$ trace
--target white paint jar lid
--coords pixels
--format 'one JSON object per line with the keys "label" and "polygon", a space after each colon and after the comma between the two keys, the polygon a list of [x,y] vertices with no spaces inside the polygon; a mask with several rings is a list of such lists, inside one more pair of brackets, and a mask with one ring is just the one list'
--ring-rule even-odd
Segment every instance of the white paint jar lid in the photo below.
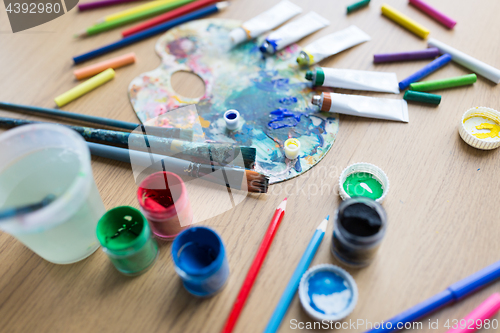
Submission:
{"label": "white paint jar lid", "polygon": [[309,269],[302,277],[299,286],[299,296],[302,307],[311,317],[319,321],[325,320],[330,321],[338,321],[343,319],[349,315],[354,309],[357,303],[358,297],[358,288],[352,276],[345,270],[337,266],[330,264],[320,264]]}
{"label": "white paint jar lid", "polygon": [[285,154],[287,158],[291,160],[295,160],[298,156],[300,153],[301,144],[299,140],[295,138],[290,138],[285,141],[284,146]]}
{"label": "white paint jar lid", "polygon": [[353,164],[345,168],[342,172],[339,178],[339,194],[343,200],[351,198],[349,194],[345,191],[343,185],[349,175],[356,173],[369,173],[377,180],[382,184],[383,193],[381,197],[375,200],[375,201],[381,204],[387,195],[390,185],[389,180],[387,176],[383,170],[373,164],[367,163],[362,162]]}
{"label": "white paint jar lid", "polygon": [[498,136],[491,138],[479,138],[474,135],[488,132],[487,129],[483,131],[477,129],[476,126],[481,124],[478,122],[474,122],[474,118],[484,118],[486,123],[490,122],[491,123],[495,123],[500,126],[500,112],[490,108],[484,107],[475,107],[466,111],[462,117],[459,127],[459,132],[460,136],[466,143],[475,148],[485,150],[491,150],[500,147],[500,137]]}

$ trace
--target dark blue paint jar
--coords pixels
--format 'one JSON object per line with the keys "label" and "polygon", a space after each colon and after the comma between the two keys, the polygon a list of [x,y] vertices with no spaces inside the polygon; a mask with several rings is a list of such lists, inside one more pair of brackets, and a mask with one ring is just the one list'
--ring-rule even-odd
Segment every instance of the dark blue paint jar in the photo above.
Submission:
{"label": "dark blue paint jar", "polygon": [[200,226],[198,227],[192,227],[180,233],[173,242],[172,247],[172,255],[176,272],[180,276],[187,291],[196,296],[203,297],[208,297],[213,295],[219,291],[225,284],[229,275],[229,268],[224,245],[219,235],[213,230],[209,228]]}

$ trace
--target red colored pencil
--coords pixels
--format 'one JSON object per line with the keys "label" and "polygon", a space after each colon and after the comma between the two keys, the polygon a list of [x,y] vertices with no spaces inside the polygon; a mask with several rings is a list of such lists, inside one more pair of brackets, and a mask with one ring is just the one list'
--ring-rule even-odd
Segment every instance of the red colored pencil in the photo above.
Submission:
{"label": "red colored pencil", "polygon": [[149,20],[122,31],[122,36],[126,37],[160,24],[167,21],[178,17],[207,6],[218,2],[222,0],[198,0],[166,13],[155,17]]}
{"label": "red colored pencil", "polygon": [[230,333],[233,329],[246,301],[268,251],[286,210],[287,197],[285,198],[277,208],[268,228],[252,264],[249,270],[228,318],[222,331],[224,333]]}

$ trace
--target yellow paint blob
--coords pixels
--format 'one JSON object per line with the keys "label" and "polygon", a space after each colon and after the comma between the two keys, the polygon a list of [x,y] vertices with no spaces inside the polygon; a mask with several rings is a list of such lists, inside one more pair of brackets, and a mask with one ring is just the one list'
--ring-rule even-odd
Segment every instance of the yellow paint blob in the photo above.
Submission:
{"label": "yellow paint blob", "polygon": [[203,117],[199,116],[199,120],[202,127],[204,128],[208,128],[210,125],[210,121],[205,120]]}
{"label": "yellow paint blob", "polygon": [[484,129],[489,129],[490,131],[491,132],[472,134],[476,137],[480,139],[493,138],[499,136],[500,130],[500,125],[493,124],[487,123],[483,123],[478,126],[475,128],[479,130]]}

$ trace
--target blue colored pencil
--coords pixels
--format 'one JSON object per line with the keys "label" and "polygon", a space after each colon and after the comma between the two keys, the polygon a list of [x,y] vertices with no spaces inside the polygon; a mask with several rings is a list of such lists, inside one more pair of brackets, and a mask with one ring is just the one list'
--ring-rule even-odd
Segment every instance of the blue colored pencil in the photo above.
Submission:
{"label": "blue colored pencil", "polygon": [[277,331],[298,288],[301,278],[308,268],[317,251],[325,233],[329,218],[328,215],[320,224],[316,230],[311,240],[293,274],[280,299],[278,304],[275,309],[263,333],[273,333]]}
{"label": "blue colored pencil", "polygon": [[192,20],[198,19],[211,14],[218,12],[218,11],[227,7],[227,2],[222,2],[209,6],[203,8],[154,27],[149,29],[125,38],[97,49],[75,57],[73,58],[74,64],[78,64],[110,52],[159,34],[168,30],[176,26]]}
{"label": "blue colored pencil", "polygon": [[444,54],[438,58],[434,60],[418,71],[403,80],[399,84],[399,88],[402,90],[406,89],[411,83],[416,82],[429,75],[450,62],[452,58],[450,54]]}

